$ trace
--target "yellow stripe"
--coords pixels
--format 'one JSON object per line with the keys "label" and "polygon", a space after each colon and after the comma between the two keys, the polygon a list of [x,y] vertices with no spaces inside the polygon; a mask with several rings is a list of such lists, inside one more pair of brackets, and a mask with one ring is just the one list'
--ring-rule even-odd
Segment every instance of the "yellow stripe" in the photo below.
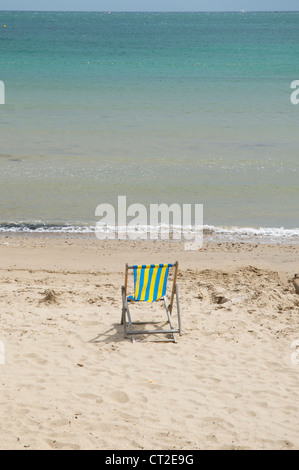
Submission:
{"label": "yellow stripe", "polygon": [[136,275],[137,274],[135,290],[135,299],[137,299],[139,294],[140,277],[141,271],[141,267],[138,266]]}
{"label": "yellow stripe", "polygon": [[152,302],[153,301],[154,291],[155,284],[157,273],[159,268],[157,267],[155,267],[153,271],[153,275],[152,276],[150,289],[148,302]]}
{"label": "yellow stripe", "polygon": [[166,271],[166,267],[165,267],[163,268],[162,269],[161,276],[160,278],[158,290],[158,297],[157,297],[159,300],[162,295],[164,282]]}
{"label": "yellow stripe", "polygon": [[144,301],[147,287],[148,280],[149,274],[149,269],[146,268],[144,271],[144,282],[142,291],[140,301]]}

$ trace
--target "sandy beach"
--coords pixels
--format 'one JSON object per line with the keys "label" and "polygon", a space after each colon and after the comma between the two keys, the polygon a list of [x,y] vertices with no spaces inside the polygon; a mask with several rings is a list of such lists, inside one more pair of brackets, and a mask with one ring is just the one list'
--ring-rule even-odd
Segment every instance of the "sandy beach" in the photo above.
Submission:
{"label": "sandy beach", "polygon": [[[299,449],[299,361],[294,344],[299,338],[299,299],[292,282],[295,273],[299,273],[299,246],[231,243],[206,243],[199,252],[184,251],[184,245],[178,242],[102,241],[81,238],[11,237],[0,238],[0,304],[1,326],[0,340],[5,348],[5,360],[1,366],[0,449],[86,449],[133,450],[226,449]],[[173,262],[179,261],[179,287],[183,334],[176,343],[153,342],[150,337],[134,344],[124,337],[121,322],[121,287],[124,281],[124,264]]]}

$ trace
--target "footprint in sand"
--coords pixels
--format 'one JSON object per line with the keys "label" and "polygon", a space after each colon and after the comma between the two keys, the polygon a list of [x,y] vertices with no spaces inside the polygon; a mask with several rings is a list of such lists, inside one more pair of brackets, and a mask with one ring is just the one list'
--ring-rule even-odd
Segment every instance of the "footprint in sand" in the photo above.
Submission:
{"label": "footprint in sand", "polygon": [[128,396],[125,392],[121,391],[118,391],[111,394],[111,398],[115,401],[122,404],[127,403],[129,401],[129,397]]}

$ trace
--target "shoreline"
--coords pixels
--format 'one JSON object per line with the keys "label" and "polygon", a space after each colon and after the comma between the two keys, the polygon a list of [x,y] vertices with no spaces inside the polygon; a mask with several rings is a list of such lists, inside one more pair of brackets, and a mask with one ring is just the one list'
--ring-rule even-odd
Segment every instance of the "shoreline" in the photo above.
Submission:
{"label": "shoreline", "polygon": [[[295,229],[289,230],[290,233],[285,235],[277,233],[271,233],[274,229],[264,229],[265,233],[260,230],[260,233],[254,233],[253,229],[244,229],[245,233],[242,233],[242,228],[237,231],[215,231],[215,229],[205,228],[203,234],[203,245],[209,243],[222,244],[226,243],[231,244],[248,244],[253,245],[257,244],[268,245],[299,246],[299,229]],[[43,239],[41,238],[50,239],[86,239],[103,242],[116,242],[151,243],[184,243],[189,241],[182,239],[173,241],[171,232],[168,240],[163,240],[160,233],[158,240],[151,240],[149,236],[134,240],[131,236],[127,234],[127,238],[118,240],[117,235],[112,239],[100,240],[96,235],[95,231],[62,231],[53,231],[49,230],[41,231],[34,230],[26,231],[0,231],[0,239],[5,238],[18,238]],[[252,230],[253,234],[246,233],[246,230]]]}

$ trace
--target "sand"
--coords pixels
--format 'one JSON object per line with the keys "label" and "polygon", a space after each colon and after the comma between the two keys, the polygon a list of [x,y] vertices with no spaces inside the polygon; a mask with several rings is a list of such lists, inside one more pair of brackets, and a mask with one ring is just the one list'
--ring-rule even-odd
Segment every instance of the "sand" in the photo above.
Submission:
{"label": "sand", "polygon": [[[5,350],[4,362],[0,367],[0,449],[94,449],[117,450],[278,449],[299,450],[299,354],[295,346],[299,340],[299,297],[292,282],[293,275],[299,272],[299,246],[229,243],[206,243],[200,252],[187,252],[180,242],[101,241],[90,239],[71,239],[15,236],[0,238],[0,312],[1,320],[0,341]],[[179,286],[183,333],[176,344],[167,342],[152,342],[150,337],[134,344],[123,336],[123,328],[120,324],[121,296],[125,264],[166,262],[179,261]]]}

